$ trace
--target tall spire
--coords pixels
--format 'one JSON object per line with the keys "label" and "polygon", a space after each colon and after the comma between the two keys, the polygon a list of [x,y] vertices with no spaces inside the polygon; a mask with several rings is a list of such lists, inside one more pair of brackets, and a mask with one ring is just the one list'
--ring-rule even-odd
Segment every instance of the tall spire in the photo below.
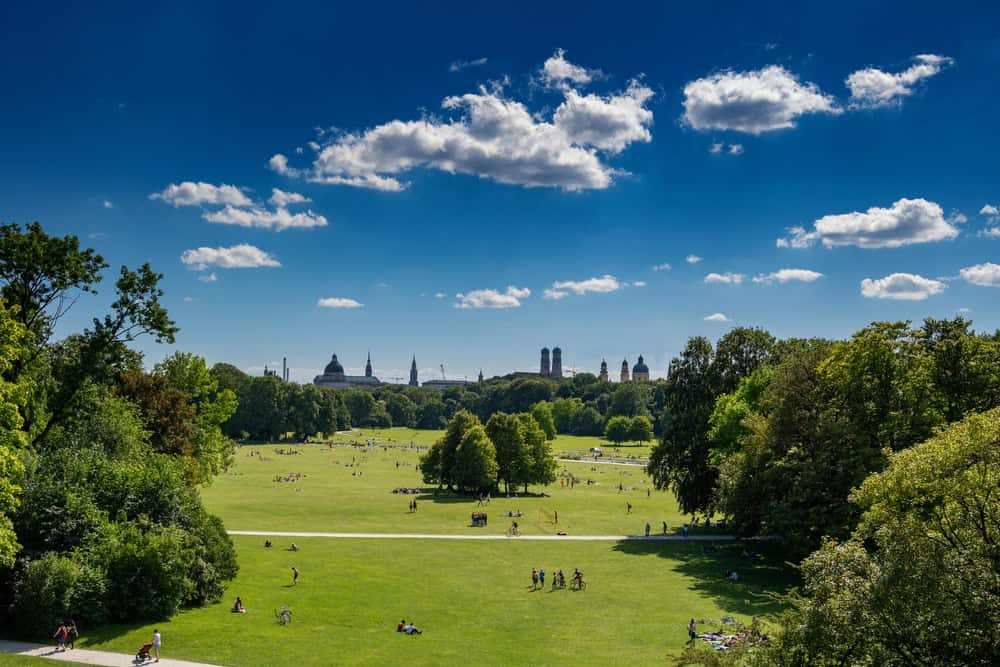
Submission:
{"label": "tall spire", "polygon": [[370,352],[369,350],[365,370],[365,377],[371,377],[373,376],[371,361]]}
{"label": "tall spire", "polygon": [[415,359],[415,355],[414,355],[411,363],[409,385],[415,387],[419,386],[417,365]]}

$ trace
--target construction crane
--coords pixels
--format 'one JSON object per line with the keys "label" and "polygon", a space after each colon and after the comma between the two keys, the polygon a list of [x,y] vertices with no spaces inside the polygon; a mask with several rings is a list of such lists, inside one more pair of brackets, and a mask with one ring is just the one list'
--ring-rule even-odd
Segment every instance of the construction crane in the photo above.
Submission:
{"label": "construction crane", "polygon": [[405,379],[406,378],[400,377],[393,377],[389,378],[389,379],[397,381],[401,381]]}
{"label": "construction crane", "polygon": [[442,363],[439,367],[441,372],[442,380],[446,380],[445,370],[443,365]]}

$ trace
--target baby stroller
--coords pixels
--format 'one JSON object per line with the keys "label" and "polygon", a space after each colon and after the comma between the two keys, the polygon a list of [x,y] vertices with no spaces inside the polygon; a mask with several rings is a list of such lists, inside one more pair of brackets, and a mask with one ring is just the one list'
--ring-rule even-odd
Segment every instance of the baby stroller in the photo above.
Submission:
{"label": "baby stroller", "polygon": [[150,653],[150,649],[152,648],[153,644],[150,642],[142,645],[137,654],[136,655],[136,662],[143,662],[148,660],[151,658]]}

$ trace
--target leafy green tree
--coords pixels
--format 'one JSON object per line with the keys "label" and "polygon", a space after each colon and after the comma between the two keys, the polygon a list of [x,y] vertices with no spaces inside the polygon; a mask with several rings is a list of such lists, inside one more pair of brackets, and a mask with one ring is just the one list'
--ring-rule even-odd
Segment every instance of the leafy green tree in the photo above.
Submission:
{"label": "leafy green tree", "polygon": [[497,480],[503,482],[505,492],[509,494],[511,485],[515,488],[531,480],[532,456],[525,443],[523,435],[524,427],[518,416],[500,412],[492,415],[486,425],[486,431],[495,448],[498,469]]}
{"label": "leafy green tree", "polygon": [[238,394],[241,385],[251,377],[234,365],[226,363],[217,363],[211,367],[211,373],[213,377],[218,383],[219,389],[228,389]]}
{"label": "leafy green tree", "polygon": [[484,489],[493,486],[497,478],[498,469],[495,449],[484,428],[481,424],[476,423],[466,430],[456,450],[452,478],[459,491]]}
{"label": "leafy green tree", "polygon": [[603,435],[604,429],[604,420],[599,412],[594,408],[589,406],[585,406],[573,414],[570,426],[570,432],[575,435],[588,436],[598,436]]}
{"label": "leafy green tree", "polygon": [[25,470],[21,458],[28,441],[22,429],[24,424],[18,407],[26,400],[27,392],[24,387],[4,379],[5,374],[29,352],[26,345],[27,333],[23,325],[16,320],[8,309],[0,304],[0,569],[12,566],[19,547],[10,517],[18,506]]}
{"label": "leafy green tree", "polygon": [[632,422],[632,418],[622,415],[610,417],[607,421],[604,434],[605,438],[616,444],[620,444],[629,440],[630,436]]}
{"label": "leafy green tree", "polygon": [[284,435],[289,430],[286,394],[288,390],[288,385],[276,377],[266,376],[251,378],[241,385],[238,397],[238,407],[235,415],[228,423],[229,432],[246,433],[251,439],[264,440],[274,440]]}
{"label": "leafy green tree", "polygon": [[884,665],[888,667],[917,665],[954,666],[997,664],[1000,654],[1000,592],[998,585],[997,545],[1000,541],[1000,409],[970,416],[911,449],[891,455],[887,469],[868,477],[851,499],[863,512],[860,525],[847,542],[828,541],[803,563],[804,595],[793,599],[794,606],[781,621],[782,631],[769,649],[757,652],[755,665]]}
{"label": "leafy green tree", "polygon": [[[440,449],[429,459],[437,461],[437,475],[440,483],[446,485],[450,490],[456,484],[454,474],[457,458],[457,450],[466,432],[480,423],[477,417],[468,411],[459,411],[449,422],[445,434],[436,444]],[[424,469],[423,463],[420,469]]]}
{"label": "leafy green tree", "polygon": [[434,430],[444,428],[447,423],[445,416],[445,404],[438,398],[434,398],[419,406],[417,410],[417,428]]}
{"label": "leafy green tree", "polygon": [[501,410],[511,413],[529,412],[531,407],[538,402],[551,400],[554,390],[555,382],[551,380],[535,379],[518,379],[510,384],[502,394],[503,398],[503,404],[497,407],[497,411]]}
{"label": "leafy green tree", "polygon": [[650,418],[643,415],[634,417],[630,420],[628,432],[628,439],[639,443],[646,442],[652,439],[652,422]]}
{"label": "leafy green tree", "polygon": [[557,433],[556,425],[554,420],[551,403],[547,402],[539,402],[532,406],[530,412],[544,432],[547,440],[551,440],[555,438]]}
{"label": "leafy green tree", "polygon": [[524,483],[524,489],[527,493],[529,483],[544,485],[551,484],[556,478],[557,464],[552,453],[551,445],[546,439],[544,431],[532,415],[528,413],[519,413],[517,417],[521,423],[521,435],[530,463],[530,469],[528,477]]}
{"label": "leafy green tree", "polygon": [[557,432],[565,434],[572,433],[572,421],[575,414],[579,411],[583,409],[584,405],[581,399],[573,397],[574,398],[559,398],[554,400],[551,405],[552,414]]}
{"label": "leafy green tree", "polygon": [[650,392],[648,387],[645,383],[627,382],[618,384],[612,396],[608,411],[608,416],[620,416],[631,417],[649,414],[649,404]]}
{"label": "leafy green tree", "polygon": [[154,451],[191,458],[194,452],[195,411],[190,403],[190,394],[170,386],[166,377],[141,373],[133,371],[122,376],[119,382],[118,393],[138,407],[145,423],[151,434],[151,443]]}
{"label": "leafy green tree", "polygon": [[341,395],[351,415],[352,426],[357,427],[364,427],[369,423],[373,413],[377,410],[377,403],[370,391],[363,389],[350,389],[341,391]]}
{"label": "leafy green tree", "polygon": [[386,408],[391,418],[393,425],[398,426],[415,427],[417,419],[417,409],[415,403],[403,393],[391,393],[386,397],[385,402]]}

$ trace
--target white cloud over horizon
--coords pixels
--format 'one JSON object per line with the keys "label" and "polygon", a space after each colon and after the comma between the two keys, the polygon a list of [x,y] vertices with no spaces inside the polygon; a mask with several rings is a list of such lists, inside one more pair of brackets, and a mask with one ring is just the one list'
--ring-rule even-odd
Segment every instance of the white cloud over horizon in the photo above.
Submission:
{"label": "white cloud over horizon", "polygon": [[480,289],[465,293],[456,293],[457,302],[452,306],[462,309],[497,309],[516,308],[522,305],[521,301],[529,297],[532,292],[527,288],[519,288],[510,285],[503,293],[493,289]]}
{"label": "white cloud over horizon", "polygon": [[565,59],[565,49],[556,49],[555,53],[545,61],[539,71],[539,78],[544,85],[555,88],[564,87],[570,85],[582,87],[603,76],[602,72],[598,69],[589,69],[572,63]]}
{"label": "white cloud over horizon", "polygon": [[318,307],[337,309],[352,309],[364,307],[364,304],[354,299],[343,297],[327,297],[318,299],[317,304]]}
{"label": "white cloud over horizon", "polygon": [[985,263],[960,269],[960,274],[961,278],[973,285],[989,287],[1000,287],[1000,264],[990,263]]}
{"label": "white cloud over horizon", "polygon": [[238,208],[228,205],[221,210],[203,213],[203,218],[209,222],[267,229],[278,231],[295,228],[304,229],[326,226],[328,222],[324,216],[316,214],[311,210],[292,214],[285,207],[280,207],[273,211],[255,207],[251,208]]}
{"label": "white cloud over horizon", "polygon": [[652,266],[652,270],[655,272],[669,270],[672,268],[671,264],[665,262],[663,263]]}
{"label": "white cloud over horizon", "polygon": [[954,63],[954,58],[931,54],[922,54],[914,57],[915,64],[903,71],[895,75],[873,67],[868,67],[851,73],[844,82],[850,91],[849,106],[853,109],[876,109],[901,105],[902,100],[915,92],[917,84],[937,74]]}
{"label": "white cloud over horizon", "polygon": [[790,237],[777,239],[776,246],[783,248],[808,248],[818,240],[827,248],[839,246],[854,246],[867,249],[880,248],[892,248],[915,244],[949,240],[958,236],[959,230],[945,218],[941,205],[921,198],[911,199],[902,198],[893,203],[890,208],[872,207],[863,212],[855,212],[825,216],[815,221],[813,230],[808,232],[804,227],[789,228]]}
{"label": "white cloud over horizon", "polygon": [[685,259],[686,262],[690,264],[695,264],[700,262],[704,259],[699,256],[693,254],[689,254]]}
{"label": "white cloud over horizon", "polygon": [[842,113],[834,98],[825,94],[813,83],[801,83],[797,77],[780,65],[773,65],[758,70],[742,71],[727,70],[689,82],[683,87],[684,103],[683,123],[696,130],[730,130],[756,135],[771,131],[795,127],[799,116],[820,113],[834,115]]}
{"label": "white cloud over horizon", "polygon": [[287,157],[279,152],[268,161],[272,171],[318,183],[398,191],[408,186],[399,176],[418,168],[436,169],[450,174],[463,173],[523,187],[554,187],[569,191],[608,188],[622,171],[605,164],[603,157],[618,155],[633,143],[650,143],[653,113],[646,107],[654,93],[651,88],[633,79],[623,90],[603,95],[579,92],[576,87],[594,80],[595,72],[570,64],[558,53],[547,61],[549,81],[560,81],[558,88],[564,100],[551,112],[533,112],[523,103],[508,96],[500,84],[479,87],[478,92],[446,97],[440,105],[447,118],[426,115],[418,120],[393,120],[362,131],[334,134],[321,149],[310,167],[303,169],[290,166]]}
{"label": "white cloud over horizon", "polygon": [[759,274],[753,278],[753,283],[760,283],[769,284],[773,282],[777,282],[783,284],[794,281],[803,282],[814,282],[825,275],[815,271],[804,269],[786,268],[767,274]]}
{"label": "white cloud over horizon", "polygon": [[915,274],[905,273],[894,273],[881,279],[865,279],[861,281],[861,293],[864,297],[871,298],[914,301],[924,300],[929,297],[943,292],[947,286],[944,282],[923,277]]}
{"label": "white cloud over horizon", "polygon": [[708,274],[704,278],[704,282],[707,284],[741,284],[745,278],[745,274],[731,272],[719,273],[713,272]]}
{"label": "white cloud over horizon", "polygon": [[704,321],[717,322],[726,322],[730,321],[729,319],[725,314],[717,312],[707,316],[703,318]]}
{"label": "white cloud over horizon", "polygon": [[236,186],[224,184],[218,186],[203,182],[184,181],[179,184],[169,184],[163,191],[149,195],[150,199],[163,201],[175,207],[206,205],[221,205],[248,206],[252,205],[252,201]]}
{"label": "white cloud over horizon", "polygon": [[452,62],[448,68],[450,72],[459,72],[470,67],[475,67],[484,65],[488,62],[488,58],[484,57],[468,61],[462,60],[457,60]]}
{"label": "white cloud over horizon", "polygon": [[272,194],[268,201],[272,206],[280,208],[285,208],[291,205],[296,204],[311,203],[311,199],[299,193],[284,191],[278,188],[272,188]]}
{"label": "white cloud over horizon", "polygon": [[225,269],[273,267],[280,267],[281,263],[268,253],[250,244],[240,244],[230,247],[202,247],[186,250],[181,255],[180,260],[192,270],[203,271],[210,267]]}
{"label": "white cloud over horizon", "polygon": [[607,293],[617,291],[628,286],[628,283],[621,282],[614,275],[606,274],[600,277],[593,277],[579,281],[556,281],[543,292],[543,299],[558,300],[572,293],[576,295],[584,295],[590,293]]}

